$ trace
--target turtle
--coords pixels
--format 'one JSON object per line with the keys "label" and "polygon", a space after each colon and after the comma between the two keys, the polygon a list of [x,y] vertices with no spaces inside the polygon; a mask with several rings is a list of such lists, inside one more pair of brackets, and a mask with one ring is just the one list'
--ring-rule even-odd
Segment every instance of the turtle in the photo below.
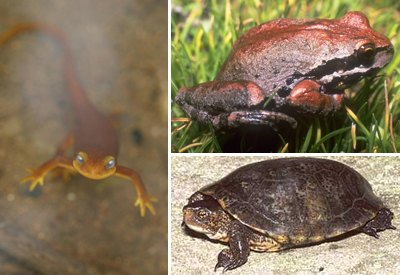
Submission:
{"label": "turtle", "polygon": [[204,234],[210,239],[217,240],[229,244],[229,248],[223,249],[218,255],[218,260],[214,271],[221,267],[225,271],[234,269],[246,263],[251,250],[263,252],[273,252],[300,246],[313,245],[349,232],[363,232],[378,239],[377,232],[389,229],[396,229],[392,224],[393,214],[373,192],[371,186],[363,176],[349,166],[333,160],[316,158],[282,158],[258,162],[241,167],[220,180],[202,188],[191,196],[183,209],[183,224],[191,230]]}

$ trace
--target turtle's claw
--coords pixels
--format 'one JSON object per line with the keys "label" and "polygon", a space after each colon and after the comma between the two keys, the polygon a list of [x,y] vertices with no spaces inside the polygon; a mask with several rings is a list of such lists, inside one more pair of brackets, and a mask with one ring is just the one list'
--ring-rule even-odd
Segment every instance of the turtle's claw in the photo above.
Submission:
{"label": "turtle's claw", "polygon": [[236,268],[242,265],[247,262],[247,257],[242,257],[239,255],[237,256],[233,256],[232,252],[230,249],[226,248],[219,253],[218,257],[218,261],[214,269],[214,271],[221,267],[223,268],[223,272],[225,272]]}
{"label": "turtle's claw", "polygon": [[151,202],[157,202],[157,199],[147,194],[143,195],[139,195],[138,198],[135,203],[135,206],[140,206],[140,213],[142,217],[145,216],[145,212],[146,208],[147,207],[152,214],[155,215],[155,210]]}

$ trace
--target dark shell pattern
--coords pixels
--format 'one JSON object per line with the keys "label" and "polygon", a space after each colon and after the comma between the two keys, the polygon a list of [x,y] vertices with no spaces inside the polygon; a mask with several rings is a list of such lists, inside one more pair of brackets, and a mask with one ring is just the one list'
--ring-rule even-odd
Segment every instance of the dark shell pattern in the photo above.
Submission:
{"label": "dark shell pattern", "polygon": [[287,242],[294,240],[303,243],[311,242],[336,236],[363,226],[368,221],[374,218],[378,211],[383,205],[380,199],[374,195],[371,186],[364,177],[351,168],[339,162],[325,159],[303,158],[285,158],[265,161],[248,165],[240,168],[219,181],[203,188],[199,191],[215,198],[227,212],[244,224],[255,230]]}

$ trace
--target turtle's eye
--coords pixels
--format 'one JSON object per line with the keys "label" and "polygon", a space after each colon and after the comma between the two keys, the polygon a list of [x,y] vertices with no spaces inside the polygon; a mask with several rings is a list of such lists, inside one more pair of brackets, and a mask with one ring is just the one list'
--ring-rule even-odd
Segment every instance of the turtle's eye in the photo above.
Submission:
{"label": "turtle's eye", "polygon": [[107,169],[110,169],[114,167],[115,165],[115,161],[116,160],[112,159],[108,161],[106,165]]}
{"label": "turtle's eye", "polygon": [[202,209],[201,209],[196,213],[197,218],[201,220],[202,220],[207,217],[208,217],[208,212],[206,210]]}
{"label": "turtle's eye", "polygon": [[80,155],[78,154],[76,158],[76,159],[79,164],[83,164],[84,162],[84,158]]}

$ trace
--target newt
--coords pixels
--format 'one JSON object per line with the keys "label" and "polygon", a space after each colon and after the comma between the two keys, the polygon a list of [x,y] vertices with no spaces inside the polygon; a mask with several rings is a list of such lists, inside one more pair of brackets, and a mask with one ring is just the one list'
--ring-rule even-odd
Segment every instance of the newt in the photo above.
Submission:
{"label": "newt", "polygon": [[[119,177],[130,180],[133,184],[136,190],[138,197],[135,203],[135,207],[139,205],[141,216],[145,216],[146,206],[154,216],[155,212],[152,202],[158,201],[148,193],[139,175],[133,169],[118,165],[117,160],[119,148],[119,143],[116,131],[111,118],[98,111],[90,102],[81,87],[73,65],[72,51],[67,41],[62,32],[53,26],[43,23],[25,23],[16,26],[10,29],[0,37],[0,47],[11,38],[19,34],[30,31],[38,31],[48,34],[56,39],[60,43],[63,50],[64,73],[65,81],[74,112],[73,128],[58,148],[56,155],[51,159],[35,169],[26,169],[32,173],[22,179],[21,183],[32,181],[29,190],[31,191],[39,184],[43,186],[44,177],[51,171],[56,168],[63,169],[64,179],[69,178],[69,173],[78,173],[90,179],[98,180],[113,176]],[[68,148],[74,145],[74,159],[66,156]]]}

